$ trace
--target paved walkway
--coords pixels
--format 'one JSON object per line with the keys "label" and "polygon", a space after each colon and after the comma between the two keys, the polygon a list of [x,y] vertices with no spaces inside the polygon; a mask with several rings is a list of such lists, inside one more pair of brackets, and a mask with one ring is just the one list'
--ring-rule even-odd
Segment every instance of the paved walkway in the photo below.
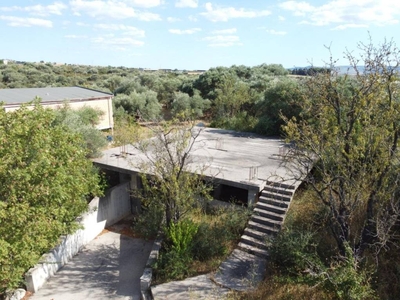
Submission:
{"label": "paved walkway", "polygon": [[232,253],[221,265],[215,274],[209,274],[193,277],[180,281],[175,281],[152,287],[152,293],[155,300],[170,300],[174,299],[191,300],[204,299],[211,300],[224,299],[230,290],[243,291],[250,290],[257,287],[258,283],[262,281],[265,275],[266,269],[266,260],[236,249]]}
{"label": "paved walkway", "polygon": [[83,251],[76,256],[49,280],[38,292],[31,296],[30,300],[58,300],[123,299],[140,299],[140,278],[152,247],[153,242],[131,237],[113,232],[106,232],[95,239],[86,246]]}

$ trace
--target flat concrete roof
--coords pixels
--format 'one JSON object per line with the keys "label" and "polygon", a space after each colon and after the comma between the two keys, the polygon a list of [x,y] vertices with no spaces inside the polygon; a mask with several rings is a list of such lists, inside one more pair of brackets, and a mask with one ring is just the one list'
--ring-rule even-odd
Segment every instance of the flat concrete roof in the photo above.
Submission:
{"label": "flat concrete roof", "polygon": [[42,100],[42,102],[61,102],[67,100],[85,100],[89,99],[110,98],[113,94],[75,86],[76,87],[57,87],[35,88],[26,88],[4,89],[0,89],[0,102],[5,102],[6,105],[15,105],[25,103],[32,101],[36,97],[40,97]]}
{"label": "flat concrete roof", "polygon": [[[263,137],[253,134],[210,128],[200,128],[201,132],[194,145],[188,164],[188,168],[194,170],[198,170],[206,165],[205,175],[216,179],[217,182],[247,189],[257,189],[260,191],[264,186],[266,181],[283,182],[287,184],[295,184],[296,182],[291,174],[282,164],[283,158],[282,154],[285,148],[284,142],[278,138],[269,138]],[[146,156],[137,149],[131,145],[113,148],[103,151],[103,156],[93,160],[96,165],[102,168],[117,171],[124,173],[141,173],[140,165],[147,160]],[[123,151],[127,153],[125,156],[121,155]]]}

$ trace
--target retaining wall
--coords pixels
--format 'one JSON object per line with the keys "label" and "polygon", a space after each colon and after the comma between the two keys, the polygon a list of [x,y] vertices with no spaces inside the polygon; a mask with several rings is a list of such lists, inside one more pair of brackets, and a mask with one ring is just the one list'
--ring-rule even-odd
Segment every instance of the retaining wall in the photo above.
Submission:
{"label": "retaining wall", "polygon": [[48,253],[44,254],[38,264],[29,270],[25,275],[27,290],[31,292],[35,292],[52,276],[88,243],[101,233],[104,228],[117,222],[131,213],[131,206],[129,194],[129,181],[109,189],[104,196],[100,198],[96,197],[89,203],[89,211],[78,218],[79,222],[83,228],[78,230],[73,234],[61,237],[59,245],[57,246]]}

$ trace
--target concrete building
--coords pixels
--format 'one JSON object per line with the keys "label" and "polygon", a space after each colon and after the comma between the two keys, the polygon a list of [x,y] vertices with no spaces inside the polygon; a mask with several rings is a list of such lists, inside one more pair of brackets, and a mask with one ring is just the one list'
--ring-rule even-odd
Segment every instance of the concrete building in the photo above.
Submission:
{"label": "concrete building", "polygon": [[113,94],[80,87],[49,87],[47,88],[27,88],[5,89],[0,89],[0,102],[4,102],[3,107],[6,112],[17,110],[23,105],[33,100],[37,97],[41,98],[41,102],[44,107],[54,109],[61,107],[66,101],[72,109],[78,109],[86,106],[101,110],[103,114],[97,127],[100,130],[113,128],[113,113],[112,102]]}
{"label": "concrete building", "polygon": [[[284,181],[289,185],[296,182],[282,163],[282,158],[286,148],[284,142],[279,139],[261,137],[253,134],[210,128],[200,128],[201,132],[191,152],[188,166],[188,170],[202,170],[207,179],[216,184],[213,195],[214,199],[225,201],[233,201],[247,205],[253,205],[258,199],[261,192],[269,181],[278,182]],[[142,172],[140,165],[147,160],[146,156],[132,145],[121,146],[103,151],[103,156],[93,160],[95,165],[110,172],[114,172],[114,178],[119,177],[120,182],[130,181],[130,189],[140,188],[140,176],[137,176]]]}

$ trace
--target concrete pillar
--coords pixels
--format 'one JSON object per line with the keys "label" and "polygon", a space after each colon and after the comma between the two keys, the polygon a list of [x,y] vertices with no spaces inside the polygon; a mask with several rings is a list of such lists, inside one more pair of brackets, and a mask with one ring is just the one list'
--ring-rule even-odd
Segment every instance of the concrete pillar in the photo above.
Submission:
{"label": "concrete pillar", "polygon": [[139,198],[137,197],[136,192],[140,187],[139,186],[139,181],[140,179],[139,174],[131,174],[130,184],[131,204],[131,211],[132,213],[136,213],[140,212],[141,206],[141,202]]}
{"label": "concrete pillar", "polygon": [[258,189],[249,189],[248,192],[248,197],[247,201],[248,207],[250,207],[254,205],[255,205],[258,195]]}

